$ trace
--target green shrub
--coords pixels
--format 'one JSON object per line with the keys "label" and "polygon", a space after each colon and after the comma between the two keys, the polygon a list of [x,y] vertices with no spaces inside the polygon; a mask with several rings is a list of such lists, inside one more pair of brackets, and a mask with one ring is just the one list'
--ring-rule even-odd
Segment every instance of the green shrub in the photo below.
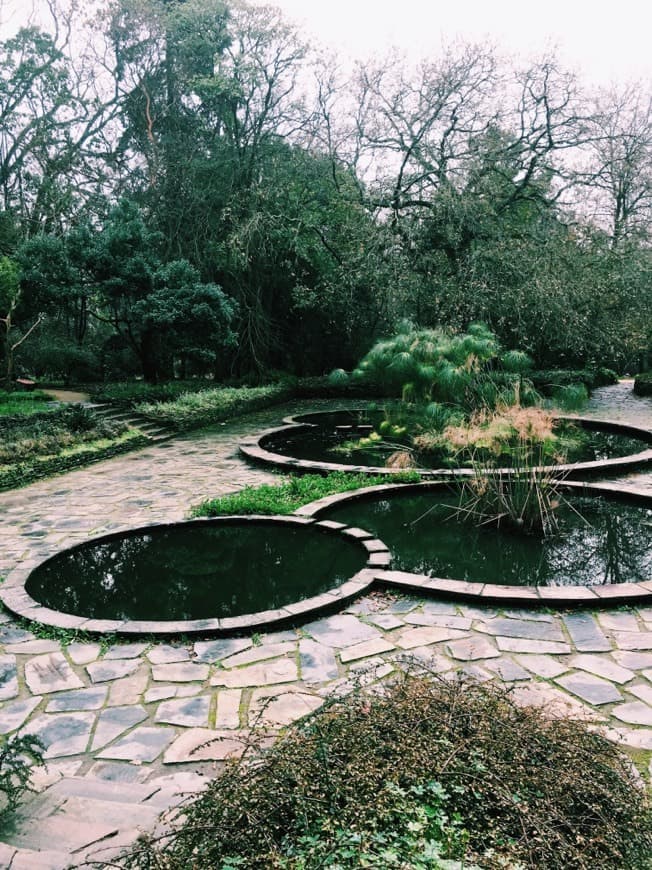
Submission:
{"label": "green shrub", "polygon": [[[277,484],[265,484],[255,487],[246,487],[238,492],[205,501],[192,509],[192,516],[217,516],[233,514],[278,514],[285,515],[293,513],[301,506],[333,494],[375,485],[388,483],[386,476],[370,476],[340,472],[336,472],[325,476],[308,474],[293,476],[287,481]],[[392,482],[418,482],[420,478],[416,472],[406,472],[393,475]]]}
{"label": "green shrub", "polygon": [[586,725],[566,718],[550,719],[538,708],[516,706],[508,692],[493,684],[410,676],[370,692],[357,691],[326,703],[322,709],[291,728],[265,753],[255,741],[243,760],[231,762],[194,802],[183,807],[170,837],[138,844],[119,864],[127,870],[225,868],[309,870],[316,867],[433,868],[445,866],[440,859],[457,859],[486,868],[508,867],[592,870],[649,867],[652,843],[651,804],[628,759],[611,741]]}
{"label": "green shrub", "polygon": [[137,404],[136,410],[146,418],[178,430],[185,430],[204,426],[223,421],[229,418],[275,404],[292,396],[292,389],[284,384],[259,387],[215,388],[194,393],[184,393],[173,401]]}
{"label": "green shrub", "polygon": [[175,400],[184,393],[197,392],[215,388],[214,382],[204,380],[192,380],[190,381],[170,381],[159,384],[150,384],[144,381],[132,381],[109,383],[94,388],[91,394],[93,401],[113,404],[119,407],[131,408],[141,403],[167,402]]}
{"label": "green shrub", "polygon": [[585,407],[589,397],[587,389],[584,383],[576,383],[572,384],[552,387],[551,391],[552,403],[555,407],[567,411],[578,411]]}
{"label": "green shrub", "polygon": [[554,390],[558,388],[583,384],[588,392],[597,387],[613,384],[618,381],[618,374],[610,369],[603,367],[592,369],[569,370],[565,369],[553,370],[537,370],[529,373],[528,377],[537,389],[547,396],[551,396]]}
{"label": "green shrub", "polygon": [[30,789],[30,780],[32,767],[44,765],[42,743],[35,737],[28,735],[9,739],[0,738],[0,827],[4,825],[9,814],[15,810],[24,793]]}
{"label": "green shrub", "polygon": [[648,396],[652,395],[652,372],[638,374],[637,376],[636,376],[633,389],[634,393],[640,396]]}

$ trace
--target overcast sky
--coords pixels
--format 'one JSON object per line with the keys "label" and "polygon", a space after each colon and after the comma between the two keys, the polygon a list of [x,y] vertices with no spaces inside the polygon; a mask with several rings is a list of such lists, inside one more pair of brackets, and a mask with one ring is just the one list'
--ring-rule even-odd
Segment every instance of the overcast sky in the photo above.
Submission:
{"label": "overcast sky", "polygon": [[281,7],[291,19],[303,25],[307,31],[324,43],[340,50],[348,56],[358,57],[382,51],[393,45],[415,54],[434,54],[441,45],[459,37],[473,41],[488,38],[509,52],[530,56],[539,54],[550,46],[556,46],[562,59],[590,81],[601,85],[620,80],[652,78],[652,0],[496,0],[332,0],[272,0],[271,4]]}

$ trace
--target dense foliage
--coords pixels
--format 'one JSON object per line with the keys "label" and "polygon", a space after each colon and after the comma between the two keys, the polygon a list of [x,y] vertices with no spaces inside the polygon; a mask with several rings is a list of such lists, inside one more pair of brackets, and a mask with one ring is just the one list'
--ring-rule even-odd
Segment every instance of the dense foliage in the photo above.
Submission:
{"label": "dense foliage", "polygon": [[16,808],[25,792],[30,790],[30,781],[33,767],[44,765],[43,746],[38,739],[30,735],[23,735],[8,739],[4,738],[0,739],[0,827],[4,826],[11,814]]}
{"label": "dense foliage", "polygon": [[402,317],[427,328],[462,333],[477,319],[487,323],[505,347],[521,347],[540,366],[646,368],[652,333],[650,242],[652,118],[644,85],[590,93],[550,55],[534,62],[502,61],[488,45],[458,45],[416,66],[397,56],[358,65],[346,78],[273,9],[239,0],[114,0],[86,13],[69,0],[41,1],[36,22],[0,41],[0,377],[8,382],[19,372],[74,381],[93,381],[142,374],[151,382],[175,376],[211,375],[219,379],[278,370],[301,376],[352,368],[379,338],[393,333]]}
{"label": "dense foliage", "polygon": [[[318,867],[371,868],[509,867],[591,870],[649,867],[652,840],[650,804],[627,759],[610,741],[587,725],[566,718],[550,719],[536,708],[519,708],[507,692],[493,685],[465,681],[408,677],[372,693],[357,692],[331,702],[285,734],[260,757],[253,745],[243,761],[232,763],[196,800],[183,808],[182,817],[170,838],[137,845],[121,865],[127,868],[182,870],[198,867],[302,869]],[[445,864],[445,859],[463,859],[462,864]]]}

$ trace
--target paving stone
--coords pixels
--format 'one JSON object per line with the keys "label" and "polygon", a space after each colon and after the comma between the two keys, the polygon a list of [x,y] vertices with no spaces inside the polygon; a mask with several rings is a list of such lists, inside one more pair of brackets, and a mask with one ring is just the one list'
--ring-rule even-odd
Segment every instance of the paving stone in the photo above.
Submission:
{"label": "paving stone", "polygon": [[[23,848],[16,850],[10,866],[6,865],[10,870],[67,870],[70,866],[70,855],[65,851],[46,849],[42,849],[36,850]],[[48,838],[44,836],[44,841]],[[5,865],[0,863],[0,867]]]}
{"label": "paving stone", "polygon": [[238,689],[227,689],[223,688],[217,694],[217,706],[215,722],[216,729],[236,729],[240,727],[240,709],[242,701],[242,690]]}
{"label": "paving stone", "polygon": [[25,642],[32,641],[36,639],[35,635],[31,632],[6,623],[5,625],[0,625],[0,643],[4,645],[9,644],[20,644]]}
{"label": "paving stone", "polygon": [[225,668],[232,668],[278,657],[285,654],[295,652],[296,648],[296,642],[284,642],[275,644],[254,646],[244,651],[237,653],[222,660],[221,665]]}
{"label": "paving stone", "polygon": [[99,656],[101,648],[98,643],[89,643],[73,642],[67,646],[67,654],[74,664],[80,665],[84,665],[96,660]]}
{"label": "paving stone", "polygon": [[117,831],[116,825],[106,824],[101,822],[93,824],[88,821],[83,821],[77,816],[68,818],[61,813],[51,817],[40,820],[38,825],[24,826],[12,836],[14,843],[24,848],[32,849],[39,853],[52,851],[47,847],[54,842],[61,847],[60,851],[73,852],[79,853],[92,844],[97,843],[115,835]]}
{"label": "paving stone", "polygon": [[597,621],[590,613],[574,613],[561,616],[574,645],[579,652],[601,652],[610,651],[612,646],[604,634]]}
{"label": "paving stone", "polygon": [[127,730],[148,718],[147,713],[141,706],[131,706],[113,707],[103,710],[99,715],[91,748],[92,752],[102,747],[114,740]]}
{"label": "paving stone", "polygon": [[589,654],[579,654],[569,659],[568,663],[569,667],[576,668],[592,673],[598,676],[616,683],[621,684],[627,683],[634,678],[635,673],[614,663],[609,657]]}
{"label": "paving stone", "polygon": [[190,656],[189,650],[184,647],[161,644],[155,646],[146,653],[147,657],[152,664],[163,664],[180,662],[189,660]]}
{"label": "paving stone", "polygon": [[[43,792],[55,783],[64,778],[77,775],[84,762],[82,759],[66,758],[60,759],[49,759],[44,767],[33,767],[31,771],[30,784],[37,794]],[[25,813],[30,812],[30,804],[25,806]]]}
{"label": "paving stone", "polygon": [[147,769],[123,762],[101,761],[97,761],[90,769],[87,774],[87,778],[92,778],[104,781],[119,783],[135,783],[142,782],[148,774]]}
{"label": "paving stone", "polygon": [[347,648],[340,653],[341,662],[345,663],[387,652],[396,649],[393,644],[381,637],[379,637]]}
{"label": "paving stone", "polygon": [[556,682],[564,688],[593,705],[600,705],[622,701],[622,695],[612,683],[590,673],[581,673],[575,672],[557,678]]}
{"label": "paving stone", "polygon": [[246,737],[231,731],[221,731],[204,728],[191,728],[183,732],[166,751],[163,760],[163,764],[169,764],[207,760],[220,761],[240,756],[246,747]]}
{"label": "paving stone", "polygon": [[629,724],[652,726],[652,707],[641,701],[637,701],[619,705],[613,708],[611,712],[614,717]]}
{"label": "paving stone", "polygon": [[549,655],[525,654],[515,656],[516,660],[524,667],[531,672],[546,679],[551,679],[560,675],[568,670],[568,666],[560,663]]}
{"label": "paving stone", "polygon": [[458,609],[461,615],[471,618],[473,620],[481,620],[486,621],[495,618],[497,615],[495,609],[487,607],[461,605]]}
{"label": "paving stone", "polygon": [[405,630],[400,633],[398,637],[393,637],[394,643],[403,649],[408,649],[429,644],[466,637],[468,633],[457,630],[443,628],[436,626],[425,626]]}
{"label": "paving stone", "polygon": [[[10,868],[11,862],[17,851],[17,847],[11,846],[0,841],[0,867]],[[36,870],[35,866],[34,870]]]}
{"label": "paving stone", "polygon": [[403,620],[391,614],[385,613],[374,613],[368,615],[366,619],[370,623],[384,630],[390,630],[401,627],[405,624]]}
{"label": "paving stone", "polygon": [[152,667],[152,680],[159,682],[193,682],[197,681],[204,682],[208,677],[210,667],[206,664],[197,664],[193,662],[181,662],[177,663],[154,665]]}
{"label": "paving stone", "polygon": [[211,641],[203,642],[197,642],[194,644],[195,662],[211,663],[220,661],[224,658],[228,657],[252,646],[252,642],[250,638],[228,638]]}
{"label": "paving stone", "polygon": [[228,671],[220,670],[211,679],[211,686],[223,686],[227,688],[239,688],[260,686],[292,682],[298,679],[298,670],[296,662],[287,658],[282,658],[268,662],[262,662],[245,667]]}
{"label": "paving stone", "polygon": [[155,716],[155,721],[175,725],[191,727],[208,727],[208,721],[211,697],[203,695],[187,699],[180,699],[163,702],[159,706]]}
{"label": "paving stone", "polygon": [[639,630],[638,621],[635,614],[626,612],[613,611],[609,612],[599,613],[597,618],[602,628],[607,631],[624,631],[635,632]]}
{"label": "paving stone", "polygon": [[191,697],[198,694],[202,690],[200,685],[194,684],[175,684],[171,685],[156,686],[147,690],[144,695],[144,703],[151,703],[174,698],[184,698]]}
{"label": "paving stone", "polygon": [[503,682],[513,682],[531,679],[531,674],[511,659],[506,657],[501,658],[483,663],[484,668],[498,675]]}
{"label": "paving stone", "polygon": [[568,716],[587,721],[591,720],[600,721],[605,718],[581,702],[558,689],[546,683],[533,683],[529,683],[515,686],[510,692],[510,696],[514,702],[522,706],[531,706],[544,708],[546,715],[552,718]]}
{"label": "paving stone", "polygon": [[135,660],[125,660],[97,661],[87,665],[86,669],[92,682],[95,683],[106,682],[119,679],[133,673],[140,667],[140,660]]}
{"label": "paving stone", "polygon": [[407,673],[444,673],[456,667],[455,663],[445,656],[437,652],[434,652],[432,647],[421,647],[419,648],[414,648],[408,651],[398,653],[391,657],[391,661],[399,668]]}
{"label": "paving stone", "polygon": [[305,633],[321,644],[332,647],[342,649],[380,636],[379,630],[362,622],[354,616],[347,614],[338,614],[303,626]]}
{"label": "paving stone", "polygon": [[[479,682],[486,682],[492,679],[493,675],[477,664],[466,664],[461,667],[457,673],[459,675],[463,674]],[[446,678],[452,678],[453,674],[446,674]]]}
{"label": "paving stone", "polygon": [[488,622],[478,625],[477,629],[485,633],[497,636],[554,642],[560,642],[566,640],[559,626],[553,623],[498,617]]}
{"label": "paving stone", "polygon": [[517,638],[497,637],[497,644],[499,649],[506,652],[525,653],[532,653],[567,654],[572,651],[568,643],[531,640]]}
{"label": "paving stone", "polygon": [[22,655],[34,655],[55,652],[59,652],[61,648],[60,644],[56,641],[45,639],[37,639],[17,644],[4,644],[5,651],[9,653],[16,653]]}
{"label": "paving stone", "polygon": [[98,754],[98,758],[130,761],[135,762],[152,762],[167,748],[174,738],[175,734],[174,729],[164,726],[155,727],[143,726],[135,729],[123,738]]}
{"label": "paving stone", "polygon": [[17,676],[17,672],[16,659],[14,655],[0,655],[0,700],[7,700],[16,697],[19,692]]}
{"label": "paving stone", "polygon": [[250,726],[259,721],[273,727],[286,726],[315,711],[323,704],[323,698],[297,689],[292,689],[279,692],[267,689],[256,689],[252,694],[249,711]]}
{"label": "paving stone", "polygon": [[454,615],[450,615],[442,613],[423,613],[415,611],[405,616],[404,622],[411,625],[422,626],[430,625],[463,630],[470,630],[472,623],[471,618]]}
{"label": "paving stone", "polygon": [[149,675],[147,667],[142,667],[130,675],[112,682],[109,688],[109,697],[107,702],[109,706],[121,706],[140,703],[141,698],[149,682]]}
{"label": "paving stone", "polygon": [[74,712],[72,713],[47,713],[36,717],[23,726],[21,733],[28,734],[38,737],[47,749],[44,754],[47,759],[81,754],[86,751],[92,727],[95,721],[95,714],[91,712]]}
{"label": "paving stone", "polygon": [[627,686],[627,691],[642,701],[651,706],[652,706],[652,686],[646,683],[640,683]]}
{"label": "paving stone", "polygon": [[25,663],[25,680],[32,694],[42,694],[71,689],[81,688],[84,684],[74,672],[63,654],[59,652],[36,656]]}
{"label": "paving stone", "polygon": [[6,734],[19,728],[38,706],[42,699],[41,695],[35,697],[6,703],[0,706],[0,734]]}
{"label": "paving stone", "polygon": [[[137,805],[149,799],[159,790],[159,786],[153,783],[117,781],[113,779],[76,776],[63,779],[56,783],[49,791],[49,797],[57,799],[62,798],[81,798],[105,803],[132,804],[134,811],[138,809]],[[68,808],[65,804],[60,808],[65,812]],[[110,812],[111,808],[103,808]],[[124,768],[128,765],[120,765]],[[114,767],[119,766],[114,763]]]}
{"label": "paving stone", "polygon": [[74,711],[95,710],[99,709],[104,705],[108,692],[108,687],[104,686],[96,686],[98,687],[84,688],[62,693],[56,695],[49,700],[46,708],[46,712],[67,712]]}
{"label": "paving stone", "polygon": [[309,683],[320,683],[337,679],[339,672],[337,660],[334,652],[331,647],[325,646],[309,638],[301,638],[299,645],[299,652],[301,675],[304,682]]}
{"label": "paving stone", "polygon": [[451,642],[445,645],[447,652],[455,659],[467,661],[472,660],[483,659],[500,656],[494,645],[484,637],[480,636],[472,636],[472,637]]}
{"label": "paving stone", "polygon": [[393,601],[389,606],[389,611],[393,614],[404,614],[409,612],[418,606],[418,602],[411,598],[401,597]]}
{"label": "paving stone", "polygon": [[109,648],[103,657],[103,661],[112,660],[126,660],[140,657],[144,653],[148,646],[146,643],[129,643],[127,644],[117,644]]}
{"label": "paving stone", "polygon": [[613,634],[617,647],[622,650],[652,650],[652,631],[644,632],[614,632]]}
{"label": "paving stone", "polygon": [[553,615],[536,610],[510,609],[502,611],[502,616],[514,619],[528,620],[540,622],[546,622],[550,623],[554,622],[555,618]]}
{"label": "paving stone", "polygon": [[648,668],[652,668],[652,653],[624,651],[620,650],[614,650],[611,654],[612,658],[621,666],[633,670],[638,670]]}

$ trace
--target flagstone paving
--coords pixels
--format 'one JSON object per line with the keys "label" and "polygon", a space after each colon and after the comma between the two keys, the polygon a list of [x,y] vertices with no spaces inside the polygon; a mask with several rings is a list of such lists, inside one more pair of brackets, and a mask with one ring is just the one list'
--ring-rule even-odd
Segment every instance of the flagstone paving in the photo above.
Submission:
{"label": "flagstone paving", "polygon": [[[0,867],[63,868],[93,854],[108,860],[143,830],[152,830],[159,812],[179,802],[184,792],[198,790],[227,757],[242,752],[250,729],[260,722],[275,730],[318,708],[326,696],[347,691],[354,683],[369,684],[418,664],[444,676],[460,672],[511,686],[518,702],[544,705],[552,714],[568,712],[611,726],[611,735],[626,746],[652,754],[652,608],[570,613],[499,609],[373,592],[338,613],[289,630],[248,637],[118,643],[98,640],[64,643],[18,625],[9,613],[0,613],[0,735],[34,734],[43,741],[48,765],[34,774],[39,796],[25,802],[0,848]],[[201,433],[188,435],[0,496],[0,574],[90,536],[128,527],[185,518],[191,506],[206,497],[237,490],[245,485],[278,480],[270,471],[249,467],[236,453],[240,437],[279,422],[284,415],[328,404],[299,402],[261,412]],[[652,474],[636,474],[618,484],[652,490]]]}

